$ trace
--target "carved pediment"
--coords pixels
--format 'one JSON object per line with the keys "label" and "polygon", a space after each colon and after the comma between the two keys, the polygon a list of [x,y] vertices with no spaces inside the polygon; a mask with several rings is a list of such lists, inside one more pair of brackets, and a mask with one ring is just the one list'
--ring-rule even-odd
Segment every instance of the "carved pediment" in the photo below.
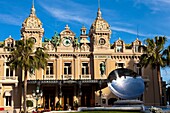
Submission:
{"label": "carved pediment", "polygon": [[75,33],[69,29],[71,28],[68,27],[68,25],[66,25],[65,30],[63,30],[60,34],[60,35],[69,36],[75,36]]}
{"label": "carved pediment", "polygon": [[14,42],[14,40],[11,36],[9,37],[4,41],[7,42]]}
{"label": "carved pediment", "polygon": [[141,45],[142,43],[139,39],[138,41],[138,37],[133,43],[133,45]]}
{"label": "carved pediment", "polygon": [[124,45],[124,41],[119,38],[115,43],[115,45]]}
{"label": "carved pediment", "polygon": [[82,44],[81,47],[81,51],[89,51],[90,50],[90,46],[87,44]]}
{"label": "carved pediment", "polygon": [[46,42],[44,45],[45,49],[49,51],[54,51],[55,49],[55,48],[51,42],[49,41],[50,42]]}
{"label": "carved pediment", "polygon": [[15,40],[10,36],[6,39],[5,40],[5,46],[8,46],[9,43],[13,45],[15,44]]}

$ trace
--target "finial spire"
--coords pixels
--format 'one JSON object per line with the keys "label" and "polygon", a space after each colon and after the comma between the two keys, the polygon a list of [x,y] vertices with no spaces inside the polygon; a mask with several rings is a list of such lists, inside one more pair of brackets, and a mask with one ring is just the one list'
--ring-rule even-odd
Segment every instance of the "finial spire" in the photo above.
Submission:
{"label": "finial spire", "polygon": [[66,24],[65,29],[70,29],[68,25],[69,24]]}
{"label": "finial spire", "polygon": [[100,0],[98,0],[98,7],[100,10]]}
{"label": "finial spire", "polygon": [[32,0],[32,6],[34,9],[34,0]]}
{"label": "finial spire", "polygon": [[98,0],[98,8],[97,17],[98,19],[101,18],[101,14],[100,7],[100,0]]}
{"label": "finial spire", "polygon": [[34,0],[32,0],[32,6],[30,16],[35,16],[36,15],[35,12],[34,4]]}
{"label": "finial spire", "polygon": [[101,13],[100,8],[98,8],[97,17],[99,20],[101,17]]}

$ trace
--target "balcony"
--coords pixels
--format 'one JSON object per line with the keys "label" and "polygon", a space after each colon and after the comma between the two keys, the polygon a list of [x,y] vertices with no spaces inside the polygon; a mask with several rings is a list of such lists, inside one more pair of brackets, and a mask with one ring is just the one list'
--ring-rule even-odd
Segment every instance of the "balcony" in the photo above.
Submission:
{"label": "balcony", "polygon": [[69,74],[71,75],[63,75],[63,80],[73,79],[73,75]]}
{"label": "balcony", "polygon": [[81,75],[81,79],[91,79],[91,75],[89,74],[84,74],[86,75]]}
{"label": "balcony", "polygon": [[44,75],[44,80],[54,80],[55,78],[55,76],[53,75]]}
{"label": "balcony", "polygon": [[18,76],[1,76],[0,79],[0,83],[5,84],[15,84],[16,87],[18,83]]}

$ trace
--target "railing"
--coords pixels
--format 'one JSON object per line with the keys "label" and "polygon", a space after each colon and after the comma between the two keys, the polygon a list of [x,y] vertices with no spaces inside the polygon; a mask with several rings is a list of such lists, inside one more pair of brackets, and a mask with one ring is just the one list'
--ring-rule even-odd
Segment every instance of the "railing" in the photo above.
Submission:
{"label": "railing", "polygon": [[3,80],[18,80],[18,76],[2,76],[4,77],[0,77],[2,81]]}
{"label": "railing", "polygon": [[49,79],[47,80],[51,79],[55,79],[55,76],[53,75],[44,75],[44,79]]}
{"label": "railing", "polygon": [[16,87],[18,83],[18,76],[1,76],[0,79],[0,83],[10,84],[8,83],[12,84],[15,84]]}
{"label": "railing", "polygon": [[81,75],[81,79],[91,79],[91,75],[89,74],[84,74],[86,75]]}
{"label": "railing", "polygon": [[[79,79],[91,79],[91,75],[90,74],[86,74],[85,75],[81,75],[80,74]],[[75,76],[71,75],[63,75],[63,80],[74,79],[73,77]]]}
{"label": "railing", "polygon": [[73,75],[63,75],[63,80],[72,79],[73,79]]}
{"label": "railing", "polygon": [[[91,74],[89,74],[79,75],[78,77],[74,78],[74,75],[70,74],[66,75],[62,75],[61,78],[55,75],[43,75],[43,79],[46,80],[53,80],[57,79],[55,80],[61,79],[65,80],[74,79],[91,79]],[[30,78],[34,80],[35,79],[37,78]],[[56,77],[57,77],[57,78],[56,79]]]}

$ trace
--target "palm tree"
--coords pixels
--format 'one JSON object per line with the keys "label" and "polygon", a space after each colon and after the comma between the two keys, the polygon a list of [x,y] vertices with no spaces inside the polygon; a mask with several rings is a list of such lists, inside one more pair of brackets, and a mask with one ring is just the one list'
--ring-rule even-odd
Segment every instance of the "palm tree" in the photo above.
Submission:
{"label": "palm tree", "polygon": [[[163,37],[161,36],[156,36],[155,38],[151,39],[149,38],[145,40],[145,44],[147,45],[143,46],[142,46],[144,54],[140,56],[140,62],[138,62],[142,65],[141,66],[146,68],[146,67],[150,65],[152,70],[152,76],[154,79],[153,70],[156,69],[157,73],[157,75],[156,75],[158,79],[159,90],[159,94],[160,102],[161,103],[162,92],[161,79],[160,71],[160,67],[164,67],[168,64],[165,62],[167,62],[164,54],[163,54],[165,50],[165,48],[164,47],[167,40],[167,39],[164,35]],[[153,82],[153,90],[155,90],[154,81]],[[155,100],[155,93],[154,95],[154,102]]]}
{"label": "palm tree", "polygon": [[163,53],[164,57],[165,57],[167,62],[166,61],[167,66],[170,66],[170,44],[165,50]]}
{"label": "palm tree", "polygon": [[[11,56],[9,58],[9,64],[12,69],[19,69],[19,68],[23,70],[24,70],[24,95],[23,93],[24,99],[23,105],[24,107],[24,113],[26,113],[27,109],[26,106],[26,102],[27,86],[27,72],[31,70],[32,69],[38,69],[43,68],[43,69],[45,68],[47,64],[48,54],[46,54],[43,50],[43,48],[34,48],[34,41],[30,38],[31,39],[23,40],[16,41],[16,44],[13,50],[12,52],[11,50]],[[37,50],[34,50],[35,49]]]}

